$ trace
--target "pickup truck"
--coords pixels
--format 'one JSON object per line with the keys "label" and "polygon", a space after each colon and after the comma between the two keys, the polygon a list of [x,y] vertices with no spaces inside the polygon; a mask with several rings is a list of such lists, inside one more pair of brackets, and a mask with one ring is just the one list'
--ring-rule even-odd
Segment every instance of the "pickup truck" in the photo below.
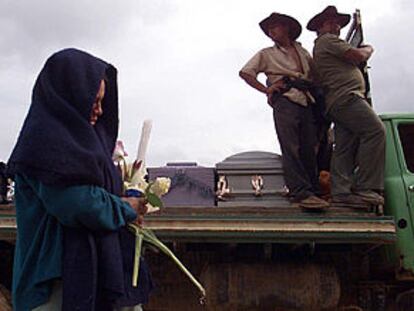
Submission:
{"label": "pickup truck", "polygon": [[[147,216],[145,225],[153,230],[162,241],[167,242],[182,261],[201,280],[207,291],[206,304],[200,305],[196,290],[179,270],[166,258],[149,250],[144,253],[153,271],[156,287],[151,300],[144,310],[183,310],[261,310],[373,310],[414,310],[414,114],[387,114],[381,116],[386,128],[385,206],[344,206],[332,204],[324,213],[306,212],[291,204],[281,196],[276,206],[250,206],[246,204],[229,206],[199,207],[168,207]],[[15,208],[11,205],[0,205],[0,281],[5,287],[10,288],[13,244],[16,236]]]}

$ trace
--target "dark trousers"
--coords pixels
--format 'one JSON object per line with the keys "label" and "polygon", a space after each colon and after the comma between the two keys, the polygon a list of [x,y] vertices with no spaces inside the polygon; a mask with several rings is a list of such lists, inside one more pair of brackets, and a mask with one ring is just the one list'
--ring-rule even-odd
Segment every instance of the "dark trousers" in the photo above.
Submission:
{"label": "dark trousers", "polygon": [[317,165],[317,126],[313,111],[311,106],[305,107],[292,102],[285,97],[282,96],[275,99],[272,103],[275,127],[282,153],[282,160],[284,171],[284,178],[293,201],[298,201],[319,192],[319,183]]}
{"label": "dark trousers", "polygon": [[335,123],[335,146],[332,159],[331,166],[332,195],[348,194],[353,191],[376,190],[382,190],[383,186],[385,155],[385,127],[380,119],[364,99],[355,95],[351,95],[347,98],[334,104],[328,112],[328,117]]}

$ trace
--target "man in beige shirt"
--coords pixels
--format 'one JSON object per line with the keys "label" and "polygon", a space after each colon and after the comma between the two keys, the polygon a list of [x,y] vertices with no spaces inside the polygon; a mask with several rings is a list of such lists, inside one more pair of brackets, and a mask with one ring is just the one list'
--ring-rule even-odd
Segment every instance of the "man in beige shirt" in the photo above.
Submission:
{"label": "man in beige shirt", "polygon": [[[296,41],[303,29],[297,20],[287,15],[277,13],[273,13],[258,24],[264,33],[274,41],[274,46],[262,49],[252,57],[242,69],[239,74],[249,85],[267,96],[268,103],[272,106],[276,131],[281,148],[285,180],[292,201],[305,208],[322,209],[330,205],[316,195],[319,191],[319,186],[316,156],[317,136],[316,123],[312,107],[314,100],[308,92],[293,88],[286,91],[286,86],[283,81],[283,77],[294,79],[299,78],[310,81],[312,77],[311,65],[312,61],[310,54]],[[268,79],[265,86],[256,77],[263,72]]]}
{"label": "man in beige shirt", "polygon": [[356,48],[339,38],[340,30],[350,22],[350,15],[338,13],[336,7],[329,6],[309,21],[307,28],[312,31],[316,31],[318,35],[313,52],[314,59],[321,81],[325,91],[327,115],[335,124],[335,145],[331,165],[332,196],[334,201],[344,203],[360,203],[383,204],[385,199],[377,192],[383,191],[383,180],[385,156],[385,129],[380,119],[369,105],[365,97],[365,82],[362,74],[358,66],[363,62],[369,59],[374,49],[368,45]]}

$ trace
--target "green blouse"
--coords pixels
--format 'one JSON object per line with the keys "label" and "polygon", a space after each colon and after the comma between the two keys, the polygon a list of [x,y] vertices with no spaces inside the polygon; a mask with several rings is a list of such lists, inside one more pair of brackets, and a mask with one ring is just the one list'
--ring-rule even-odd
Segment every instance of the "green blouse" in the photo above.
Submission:
{"label": "green blouse", "polygon": [[77,227],[93,230],[116,230],[130,222],[136,219],[137,215],[130,205],[119,197],[109,193],[104,188],[88,185],[64,187],[47,186],[36,180],[23,175],[16,175],[15,180],[15,200],[17,224],[17,238],[14,261],[13,274],[13,302],[15,311],[28,311],[47,302],[51,290],[52,280],[61,277],[63,248],[62,243],[63,226]]}

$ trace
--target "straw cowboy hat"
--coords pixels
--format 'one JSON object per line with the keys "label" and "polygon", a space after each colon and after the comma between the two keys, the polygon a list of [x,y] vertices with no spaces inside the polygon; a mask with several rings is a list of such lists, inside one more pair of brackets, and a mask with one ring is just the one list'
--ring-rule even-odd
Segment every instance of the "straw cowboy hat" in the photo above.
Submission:
{"label": "straw cowboy hat", "polygon": [[276,24],[280,23],[281,24],[287,25],[289,29],[289,35],[292,41],[298,38],[302,30],[302,28],[299,22],[295,19],[294,18],[284,14],[276,13],[274,12],[260,22],[259,25],[265,34],[270,37],[269,34],[269,29]]}
{"label": "straw cowboy hat", "polygon": [[345,27],[349,22],[351,17],[349,14],[338,13],[337,8],[334,6],[328,6],[320,13],[316,15],[309,21],[307,25],[307,29],[311,31],[316,31],[322,26],[325,21],[332,18],[336,18],[341,28]]}

